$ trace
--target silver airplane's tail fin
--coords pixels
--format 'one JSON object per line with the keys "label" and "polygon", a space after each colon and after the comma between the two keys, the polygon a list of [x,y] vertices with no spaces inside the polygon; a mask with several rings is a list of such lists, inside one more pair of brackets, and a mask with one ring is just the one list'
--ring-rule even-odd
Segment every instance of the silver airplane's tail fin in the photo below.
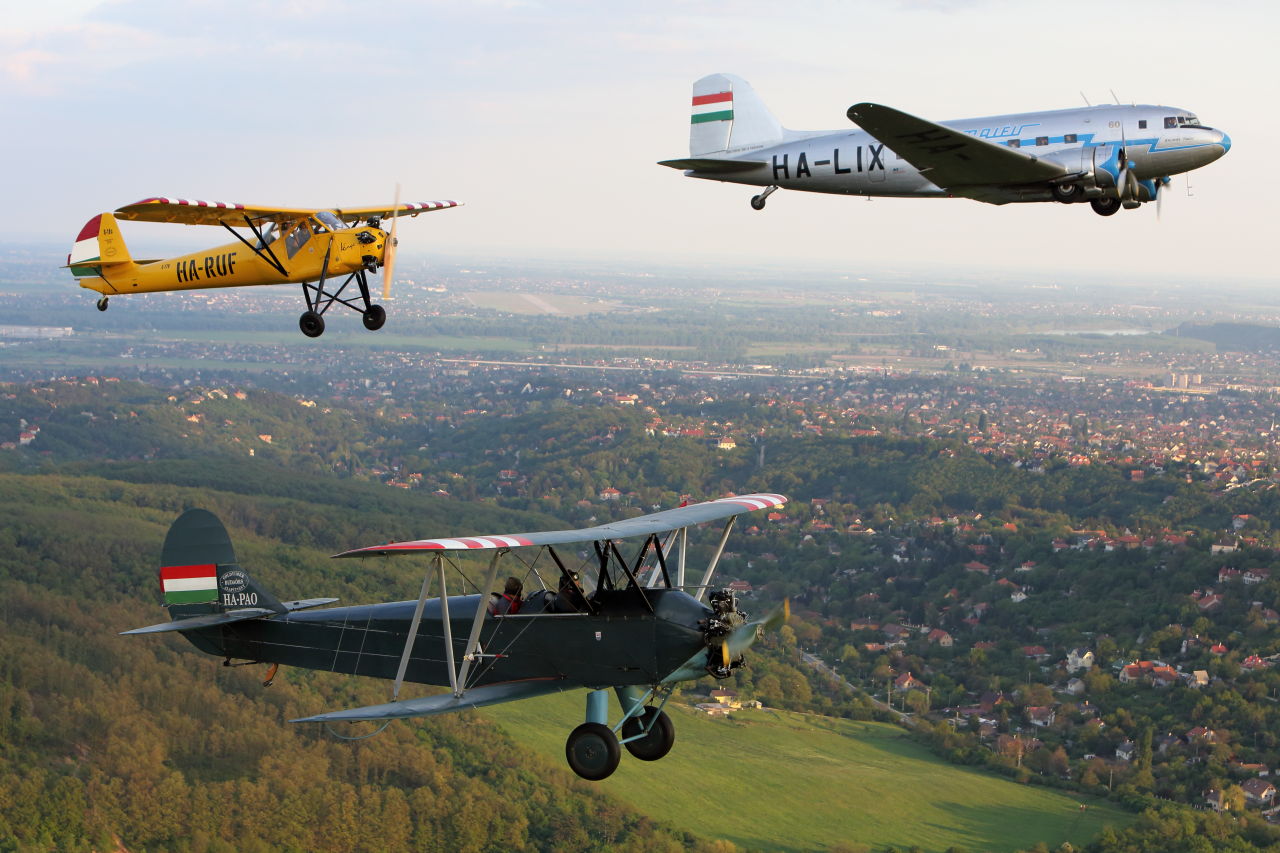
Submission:
{"label": "silver airplane's tail fin", "polygon": [[712,154],[739,153],[771,146],[783,142],[785,130],[744,79],[728,74],[713,74],[697,80],[693,85],[690,143],[690,157],[696,158]]}

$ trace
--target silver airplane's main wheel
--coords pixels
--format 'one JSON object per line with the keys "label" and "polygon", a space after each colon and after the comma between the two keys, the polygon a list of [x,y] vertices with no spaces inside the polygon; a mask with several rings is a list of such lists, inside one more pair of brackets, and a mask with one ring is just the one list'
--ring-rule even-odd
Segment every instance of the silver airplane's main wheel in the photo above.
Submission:
{"label": "silver airplane's main wheel", "polygon": [[312,338],[316,338],[322,335],[325,328],[325,324],[323,318],[317,313],[313,311],[307,311],[300,316],[299,323],[299,327],[303,334]]}
{"label": "silver airplane's main wheel", "polygon": [[1118,199],[1109,197],[1096,198],[1091,200],[1090,204],[1095,213],[1102,216],[1110,216],[1116,213],[1120,209],[1121,205]]}
{"label": "silver airplane's main wheel", "polygon": [[751,198],[750,205],[753,209],[758,211],[764,209],[766,204],[766,199],[760,195],[756,195]]}
{"label": "silver airplane's main wheel", "polygon": [[97,309],[101,312],[105,312],[108,307],[108,297],[102,296],[97,301],[96,305]]}
{"label": "silver airplane's main wheel", "polygon": [[1082,190],[1079,184],[1071,183],[1057,184],[1052,185],[1052,194],[1055,200],[1062,203],[1072,203],[1079,200]]}
{"label": "silver airplane's main wheel", "polygon": [[615,771],[620,761],[621,751],[617,739],[611,730],[603,724],[587,722],[580,725],[571,732],[566,743],[566,758],[571,769],[582,778],[594,781],[605,779]]}
{"label": "silver airplane's main wheel", "polygon": [[673,746],[675,738],[674,724],[665,712],[654,708],[646,708],[641,717],[632,717],[623,724],[622,731],[624,740],[640,734],[652,719],[656,718],[647,734],[635,740],[629,740],[622,744],[632,756],[645,761],[655,761],[667,755]]}
{"label": "silver airplane's main wheel", "polygon": [[386,320],[386,312],[380,305],[374,304],[369,307],[369,309],[362,314],[362,320],[365,328],[371,331],[375,331],[382,328]]}

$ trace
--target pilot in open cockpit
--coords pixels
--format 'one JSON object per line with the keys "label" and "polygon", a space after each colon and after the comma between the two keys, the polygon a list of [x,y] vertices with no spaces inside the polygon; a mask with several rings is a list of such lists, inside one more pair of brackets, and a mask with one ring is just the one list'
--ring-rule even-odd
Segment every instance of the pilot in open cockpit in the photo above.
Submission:
{"label": "pilot in open cockpit", "polygon": [[488,606],[489,614],[494,615],[518,614],[522,604],[523,582],[517,577],[508,577],[505,582],[503,594],[491,593],[492,597]]}
{"label": "pilot in open cockpit", "polygon": [[562,573],[558,590],[556,595],[550,604],[550,610],[562,613],[581,612],[590,610],[580,581],[579,574],[575,571],[567,571]]}

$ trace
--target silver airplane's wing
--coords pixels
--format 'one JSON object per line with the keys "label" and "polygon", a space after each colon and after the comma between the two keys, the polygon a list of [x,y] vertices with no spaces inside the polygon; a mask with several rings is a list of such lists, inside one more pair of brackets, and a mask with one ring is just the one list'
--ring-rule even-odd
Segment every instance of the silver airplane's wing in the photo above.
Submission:
{"label": "silver airplane's wing", "polygon": [[582,529],[497,535],[428,539],[391,543],[352,550],[336,555],[340,557],[382,556],[429,551],[493,549],[603,541],[664,532],[762,509],[780,506],[787,502],[787,497],[776,494],[748,494],[694,504]]}
{"label": "silver airplane's wing", "polygon": [[546,678],[500,683],[469,689],[459,697],[449,693],[315,715],[291,720],[290,722],[317,722],[383,720],[428,716],[496,704],[581,688],[581,684],[561,678]]}
{"label": "silver airplane's wing", "polygon": [[1010,147],[993,143],[885,106],[871,103],[858,103],[848,109],[848,118],[919,170],[929,181],[953,194],[985,201],[995,201],[994,197],[984,190],[992,187],[1049,182],[1069,173],[1060,163],[1043,160]]}

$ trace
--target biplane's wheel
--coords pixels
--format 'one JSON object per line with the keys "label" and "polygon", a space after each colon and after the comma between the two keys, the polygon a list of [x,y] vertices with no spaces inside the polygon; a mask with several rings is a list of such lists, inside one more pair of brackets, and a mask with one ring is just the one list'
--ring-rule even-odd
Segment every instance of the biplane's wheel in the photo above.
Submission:
{"label": "biplane's wheel", "polygon": [[750,205],[753,210],[763,210],[766,205],[766,199],[761,195],[755,195],[750,200]]}
{"label": "biplane's wheel", "polygon": [[586,722],[580,725],[571,732],[566,742],[566,756],[569,766],[580,777],[593,781],[605,779],[615,771],[620,761],[621,751],[617,738],[609,727],[599,723]]}
{"label": "biplane's wheel", "polygon": [[318,337],[323,334],[325,328],[325,324],[322,316],[313,311],[307,311],[300,316],[299,323],[299,327],[303,334],[309,337],[314,338]]}
{"label": "biplane's wheel", "polygon": [[385,324],[386,318],[386,313],[384,308],[378,304],[373,304],[362,314],[362,318],[365,328],[371,331],[375,331],[381,328]]}
{"label": "biplane's wheel", "polygon": [[[664,711],[650,707],[644,709],[642,716],[629,718],[622,727],[624,746],[632,756],[645,761],[655,761],[667,755],[673,746],[675,738],[674,725]],[[653,723],[647,734],[634,740],[625,740],[640,734],[652,719]]]}
{"label": "biplane's wheel", "polygon": [[97,309],[101,312],[105,312],[108,307],[108,297],[102,296],[97,301],[96,305]]}

